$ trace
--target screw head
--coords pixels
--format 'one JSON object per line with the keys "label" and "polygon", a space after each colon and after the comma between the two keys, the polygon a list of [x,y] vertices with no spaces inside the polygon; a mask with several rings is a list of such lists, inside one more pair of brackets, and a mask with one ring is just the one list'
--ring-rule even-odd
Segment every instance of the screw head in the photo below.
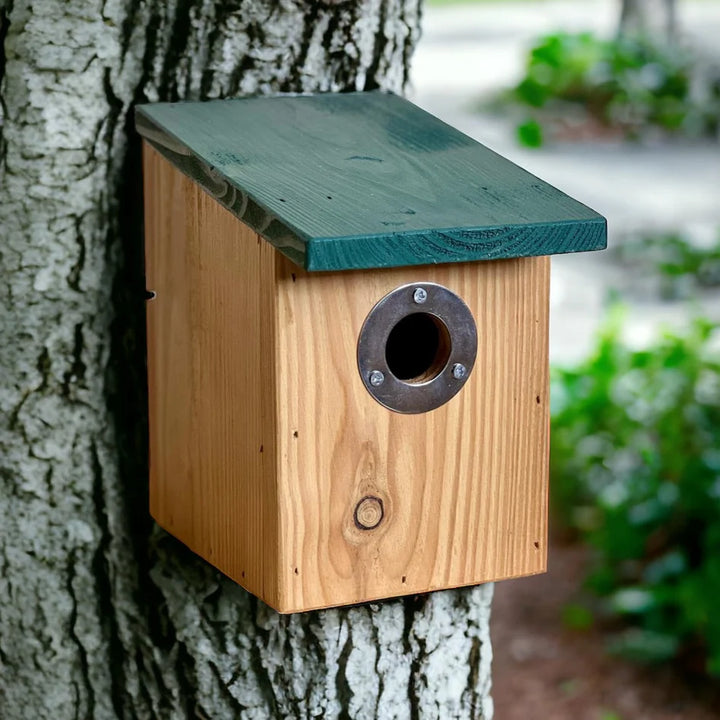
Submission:
{"label": "screw head", "polygon": [[460,380],[464,379],[467,375],[467,369],[464,365],[460,363],[455,363],[452,368],[452,374],[454,378]]}
{"label": "screw head", "polygon": [[422,304],[426,302],[427,298],[427,292],[423,287],[419,287],[414,290],[413,297],[414,302],[418,304]]}
{"label": "screw head", "polygon": [[377,370],[372,370],[369,375],[369,381],[372,386],[377,387],[383,384],[385,377],[381,371]]}

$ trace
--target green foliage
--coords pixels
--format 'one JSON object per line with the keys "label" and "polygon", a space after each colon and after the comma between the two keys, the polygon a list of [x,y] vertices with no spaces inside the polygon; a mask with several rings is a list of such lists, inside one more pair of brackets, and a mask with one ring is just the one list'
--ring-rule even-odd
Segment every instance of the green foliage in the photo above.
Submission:
{"label": "green foliage", "polygon": [[563,608],[562,617],[564,625],[573,630],[586,630],[593,626],[594,619],[592,613],[589,609],[582,605],[576,604],[568,604]]}
{"label": "green foliage", "polygon": [[[586,119],[610,128],[615,128],[631,138],[650,125],[669,133],[680,132],[687,135],[717,134],[720,123],[720,100],[716,88],[709,87],[702,99],[697,99],[692,89],[693,83],[694,63],[687,53],[672,45],[659,46],[648,39],[622,36],[612,40],[599,39],[591,33],[574,34],[562,32],[542,37],[531,50],[526,63],[526,74],[513,91],[516,101],[537,111],[535,121],[561,115],[571,106],[583,110]],[[521,143],[527,137],[519,132]]]}
{"label": "green foliage", "polygon": [[689,646],[701,646],[707,654],[708,672],[720,675],[720,614],[717,610],[720,593],[720,360],[717,349],[720,329],[708,321],[696,319],[685,335],[667,334],[652,347],[633,351],[620,340],[621,313],[615,311],[602,331],[594,355],[573,369],[554,369],[551,472],[554,509],[559,519],[579,533],[595,550],[595,563],[588,581],[590,588],[606,599],[608,611],[627,620],[632,629],[616,639],[614,649],[642,660],[665,660]]}
{"label": "green foliage", "polygon": [[517,131],[518,139],[523,146],[536,148],[543,145],[543,134],[542,127],[536,120],[531,119],[517,126]]}
{"label": "green foliage", "polygon": [[661,294],[664,299],[673,299],[698,289],[720,287],[720,234],[715,242],[705,247],[700,247],[690,242],[678,232],[659,235],[653,235],[619,245],[616,250],[619,259],[626,267],[631,267],[644,274],[649,271],[658,273],[662,279]]}

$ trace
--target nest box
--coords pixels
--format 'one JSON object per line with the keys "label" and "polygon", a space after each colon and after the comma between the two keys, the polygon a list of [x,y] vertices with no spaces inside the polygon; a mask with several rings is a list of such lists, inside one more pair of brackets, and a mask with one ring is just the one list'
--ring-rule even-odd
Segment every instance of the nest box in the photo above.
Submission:
{"label": "nest box", "polygon": [[546,566],[549,430],[548,366],[549,254],[605,248],[607,224],[601,216],[403,99],[381,92],[145,105],[137,110],[137,128],[144,138],[144,173],[149,384],[151,513],[158,523],[206,560],[280,612],[292,612],[467,585],[543,571]]}

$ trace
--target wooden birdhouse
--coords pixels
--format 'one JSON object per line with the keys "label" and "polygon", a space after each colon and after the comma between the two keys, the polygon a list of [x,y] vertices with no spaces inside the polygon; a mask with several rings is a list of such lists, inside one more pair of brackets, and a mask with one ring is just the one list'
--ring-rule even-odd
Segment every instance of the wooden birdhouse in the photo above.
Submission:
{"label": "wooden birdhouse", "polygon": [[549,255],[605,248],[607,224],[601,216],[403,99],[381,92],[145,105],[137,110],[137,128],[144,138],[144,169],[150,436],[150,511],[158,523],[206,560],[280,612],[293,612],[467,585],[540,572],[546,568],[549,431],[548,365]]}

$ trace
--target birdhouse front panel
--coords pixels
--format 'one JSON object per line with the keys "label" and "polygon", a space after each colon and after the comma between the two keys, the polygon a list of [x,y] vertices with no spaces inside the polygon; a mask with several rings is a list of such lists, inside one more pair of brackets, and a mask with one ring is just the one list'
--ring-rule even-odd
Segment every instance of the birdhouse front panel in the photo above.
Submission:
{"label": "birdhouse front panel", "polygon": [[[149,388],[151,513],[158,523],[223,572],[281,612],[292,612],[472,584],[544,571],[546,564],[548,472],[548,327],[549,251],[593,248],[604,243],[603,219],[516,167],[397,97],[376,93],[151,106],[141,109],[138,125],[145,138],[146,254]],[[432,207],[433,198],[450,202],[453,193],[463,195],[454,208]],[[282,161],[293,142],[303,149]]]}

